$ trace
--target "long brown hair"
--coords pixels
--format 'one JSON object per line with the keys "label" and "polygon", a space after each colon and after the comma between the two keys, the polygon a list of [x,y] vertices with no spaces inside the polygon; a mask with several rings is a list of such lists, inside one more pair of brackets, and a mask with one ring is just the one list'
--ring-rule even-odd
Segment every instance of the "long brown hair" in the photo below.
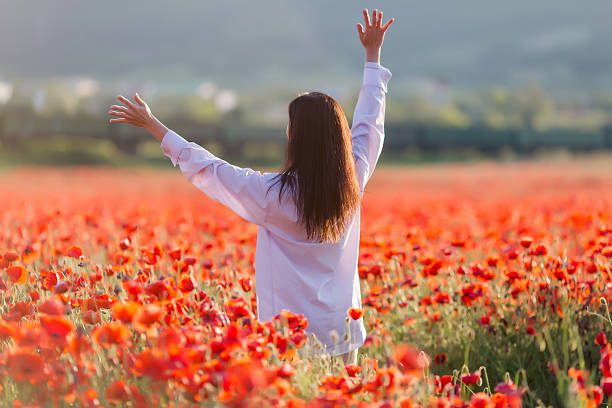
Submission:
{"label": "long brown hair", "polygon": [[324,242],[336,242],[340,240],[347,223],[353,216],[359,205],[360,194],[353,160],[351,134],[346,117],[339,104],[330,96],[317,92],[308,92],[297,97],[288,105],[289,117],[287,159],[284,168],[276,177],[274,185],[280,182],[279,203],[284,189],[288,188],[295,201],[300,221],[304,224],[308,240]]}

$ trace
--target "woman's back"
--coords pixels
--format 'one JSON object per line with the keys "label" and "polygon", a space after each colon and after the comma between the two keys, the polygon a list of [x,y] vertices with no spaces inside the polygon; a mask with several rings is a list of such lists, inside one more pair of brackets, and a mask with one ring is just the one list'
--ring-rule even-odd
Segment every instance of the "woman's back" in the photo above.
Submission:
{"label": "woman's back", "polygon": [[[346,325],[345,319],[349,308],[361,308],[361,296],[357,268],[360,216],[359,209],[352,217],[339,241],[332,243],[311,242],[307,239],[305,229],[297,221],[298,216],[295,205],[291,200],[286,200],[271,212],[266,223],[258,228],[255,262],[258,314],[259,321],[270,320],[284,309],[303,315],[308,319],[307,332],[314,333],[332,355],[343,354],[362,345],[366,334],[362,319],[350,323],[350,341],[345,342],[343,329]],[[337,333],[336,339],[332,334],[332,330]],[[335,342],[341,343],[333,348]]]}

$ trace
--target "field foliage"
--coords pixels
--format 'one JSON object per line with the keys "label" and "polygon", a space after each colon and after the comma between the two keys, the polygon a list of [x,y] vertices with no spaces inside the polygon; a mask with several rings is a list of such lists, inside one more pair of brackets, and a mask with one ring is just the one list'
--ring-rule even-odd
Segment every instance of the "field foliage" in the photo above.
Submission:
{"label": "field foliage", "polygon": [[346,366],[336,358],[313,358],[308,353],[317,343],[308,331],[308,321],[296,311],[284,311],[270,322],[257,321],[254,258],[256,229],[195,189],[178,172],[79,168],[23,168],[0,172],[0,399],[2,406],[26,407],[129,406],[190,407],[194,406],[377,407],[598,407],[612,391],[611,355],[606,337],[612,326],[608,305],[611,299],[610,262],[612,255],[612,181],[607,163],[593,162],[452,165],[378,169],[366,190],[362,207],[362,230],[359,266],[364,310],[347,310],[347,319],[364,316],[368,338],[359,351],[358,364]]}

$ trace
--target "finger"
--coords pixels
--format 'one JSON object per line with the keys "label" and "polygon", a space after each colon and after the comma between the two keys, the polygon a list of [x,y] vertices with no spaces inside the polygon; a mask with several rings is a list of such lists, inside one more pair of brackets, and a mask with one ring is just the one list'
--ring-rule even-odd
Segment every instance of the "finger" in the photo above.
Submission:
{"label": "finger", "polygon": [[394,21],[394,18],[391,18],[382,28],[383,31],[386,31],[389,27]]}
{"label": "finger", "polygon": [[119,95],[118,97],[117,95],[117,99],[124,103],[126,106],[130,108],[134,108],[134,104],[129,100],[121,95]]}
{"label": "finger", "polygon": [[370,22],[369,13],[367,9],[367,8],[363,10],[364,18],[364,26],[366,27],[370,26]]}
{"label": "finger", "polygon": [[110,109],[115,110],[126,112],[129,110],[126,107],[118,105],[112,105],[110,108]]}
{"label": "finger", "polygon": [[112,118],[108,121],[111,123],[129,123],[127,119],[125,118]]}
{"label": "finger", "polygon": [[124,112],[111,110],[110,112],[109,110],[109,114],[113,116],[122,117],[127,117],[127,114]]}
{"label": "finger", "polygon": [[376,9],[374,9],[372,14],[372,18],[371,25],[375,27],[377,22],[378,16],[378,10]]}
{"label": "finger", "polygon": [[380,11],[379,10],[378,17],[376,24],[376,27],[380,27],[381,26],[383,13],[384,12]]}
{"label": "finger", "polygon": [[359,23],[357,23],[357,27],[358,33],[360,37],[364,35],[364,30],[363,26]]}
{"label": "finger", "polygon": [[139,93],[135,93],[134,98],[134,99],[139,105],[144,106],[146,105],[144,101],[142,100],[138,94]]}

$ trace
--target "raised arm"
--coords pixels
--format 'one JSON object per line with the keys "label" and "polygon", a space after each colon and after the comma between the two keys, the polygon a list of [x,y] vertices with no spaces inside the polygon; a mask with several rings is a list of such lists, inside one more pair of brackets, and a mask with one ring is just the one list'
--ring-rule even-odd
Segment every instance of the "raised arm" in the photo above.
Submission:
{"label": "raised arm", "polygon": [[381,153],[384,139],[385,98],[387,91],[387,85],[392,73],[380,65],[380,53],[386,31],[395,19],[390,19],[386,24],[382,25],[382,12],[374,10],[370,19],[367,9],[363,9],[364,25],[357,24],[358,33],[361,42],[365,49],[366,61],[364,69],[363,83],[353,117],[352,133],[353,151],[359,183],[362,192],[374,169]]}
{"label": "raised arm", "polygon": [[247,221],[262,225],[267,219],[268,201],[266,197],[267,189],[263,174],[248,168],[242,168],[232,165],[221,159],[197,144],[186,140],[165,126],[153,115],[145,102],[136,94],[134,103],[122,96],[117,97],[125,106],[113,105],[109,113],[116,118],[109,119],[111,123],[126,123],[141,127],[149,131],[161,144],[161,148],[165,155],[170,158],[174,166],[179,165],[182,172],[188,180],[212,199],[223,204]]}

